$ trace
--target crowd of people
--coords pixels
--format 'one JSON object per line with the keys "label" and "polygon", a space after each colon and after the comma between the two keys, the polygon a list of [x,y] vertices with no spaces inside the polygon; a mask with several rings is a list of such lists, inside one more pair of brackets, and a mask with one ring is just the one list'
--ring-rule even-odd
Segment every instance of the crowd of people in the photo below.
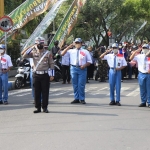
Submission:
{"label": "crowd of people", "polygon": [[[101,46],[95,49],[91,46],[86,47],[81,38],[76,38],[72,44],[59,48],[59,41],[54,41],[54,47],[49,51],[45,45],[45,39],[41,37],[37,37],[35,40],[35,44],[23,50],[21,54],[23,58],[30,58],[31,72],[31,84],[35,107],[36,109],[33,113],[37,113],[41,112],[41,107],[43,110],[43,112],[48,113],[48,103],[49,95],[50,81],[54,80],[55,72],[54,64],[54,60],[57,59],[57,56],[61,57],[62,74],[63,84],[69,83],[68,84],[72,83],[73,87],[74,95],[74,99],[71,104],[77,103],[86,104],[85,97],[85,85],[92,79],[98,80],[101,82],[105,82],[107,78],[109,79],[110,95],[110,101],[109,105],[114,105],[121,106],[120,99],[121,82],[123,82],[124,78],[132,79],[134,73],[134,78],[138,78],[139,85],[140,89],[141,103],[138,107],[146,107],[146,103],[148,103],[148,107],[150,107],[150,49],[150,44],[144,43],[140,45],[131,44],[127,43],[115,43],[111,45],[111,47],[106,48],[105,46]],[[12,66],[11,59],[5,52],[5,46],[0,43],[0,104],[8,104],[8,72]],[[4,91],[3,96],[2,95],[2,86]],[[114,93],[116,89],[116,98]]]}

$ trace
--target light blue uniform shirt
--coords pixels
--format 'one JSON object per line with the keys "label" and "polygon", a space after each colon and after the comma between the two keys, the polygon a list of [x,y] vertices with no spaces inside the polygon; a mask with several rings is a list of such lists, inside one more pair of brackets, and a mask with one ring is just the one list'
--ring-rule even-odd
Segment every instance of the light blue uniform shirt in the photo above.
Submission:
{"label": "light blue uniform shirt", "polygon": [[68,52],[63,56],[62,57],[62,65],[64,65],[69,66],[70,64],[70,56]]}

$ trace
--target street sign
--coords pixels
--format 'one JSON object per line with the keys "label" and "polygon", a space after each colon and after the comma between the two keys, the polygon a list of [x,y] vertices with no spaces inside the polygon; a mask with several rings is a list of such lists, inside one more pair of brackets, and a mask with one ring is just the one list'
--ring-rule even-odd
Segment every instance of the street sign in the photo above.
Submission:
{"label": "street sign", "polygon": [[13,26],[13,23],[11,18],[7,16],[2,16],[4,17],[0,18],[0,30],[4,31],[5,32],[9,31]]}

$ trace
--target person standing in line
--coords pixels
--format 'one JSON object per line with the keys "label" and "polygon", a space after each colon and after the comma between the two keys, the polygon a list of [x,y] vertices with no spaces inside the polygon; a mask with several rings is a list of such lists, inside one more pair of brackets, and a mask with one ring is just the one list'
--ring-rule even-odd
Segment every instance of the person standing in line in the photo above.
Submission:
{"label": "person standing in line", "polygon": [[[68,52],[69,55],[71,68],[70,67],[72,81],[74,92],[74,97],[75,99],[70,103],[72,104],[77,103],[86,104],[85,99],[85,86],[87,78],[87,66],[89,66],[92,62],[91,56],[87,50],[82,48],[82,39],[80,38],[76,38],[74,42],[74,44],[69,45],[66,49],[62,51],[61,55],[63,56]],[[75,48],[73,50],[72,48],[75,44]]]}
{"label": "person standing in line", "polygon": [[[13,66],[12,64],[11,57],[9,55],[5,54],[5,46],[4,44],[0,44],[0,104],[4,104],[7,105],[8,103],[8,72],[11,68]],[[2,90],[3,88],[3,92]]]}
{"label": "person standing in line", "polygon": [[54,47],[52,47],[51,52],[52,50],[53,59],[56,59],[57,55],[55,54],[59,53],[60,49],[58,45],[59,45],[59,41],[55,41],[54,43]]}
{"label": "person standing in line", "polygon": [[[146,107],[146,103],[148,103],[148,107],[150,108],[150,59],[148,54],[149,52],[149,46],[148,44],[144,44],[143,46],[138,48],[138,50],[134,51],[130,57],[130,60],[137,61],[138,65],[138,72],[139,70],[138,79],[140,89],[141,103],[139,106],[140,107]],[[142,50],[142,53],[137,55],[136,54],[141,52]]]}
{"label": "person standing in line", "polygon": [[[127,63],[123,55],[122,54],[118,54],[118,44],[116,43],[115,42],[112,46],[112,51],[111,49],[106,51],[106,52],[101,55],[100,58],[103,59],[107,60],[109,67],[110,67],[109,72],[109,78],[110,94],[110,101],[112,101],[108,104],[110,105],[114,105],[121,106],[120,102],[120,98],[121,82],[121,70],[125,68],[127,65]],[[116,87],[116,100],[115,102],[115,97],[114,93]],[[110,54],[106,54],[109,53],[111,51],[114,53]]]}
{"label": "person standing in line", "polygon": [[91,63],[89,67],[88,65],[88,72],[86,73],[88,73],[87,77],[87,81],[91,79],[93,79],[94,73],[94,60],[95,62],[93,55],[93,49],[90,45],[87,49],[89,52],[91,56],[92,61],[92,65]]}
{"label": "person standing in line", "polygon": [[[37,49],[36,51],[33,51],[33,48],[28,49],[23,55],[24,58],[33,58],[34,65],[33,82],[35,96],[34,97],[35,103],[35,107],[38,109],[34,111],[34,113],[38,113],[41,112],[41,105],[42,105],[43,111],[43,112],[47,113],[49,112],[47,106],[48,108],[49,90],[49,81],[52,81],[54,78],[54,63],[51,52],[44,49],[43,42],[41,38],[38,38]],[[42,96],[42,103],[41,102],[41,94]],[[50,79],[49,77],[50,75]]]}
{"label": "person standing in line", "polygon": [[[62,64],[61,62],[62,66],[62,70],[63,82],[62,84],[66,84],[66,79],[69,85],[70,83],[70,62],[69,53],[68,52],[63,56],[62,57]],[[67,46],[66,44],[65,49]]]}

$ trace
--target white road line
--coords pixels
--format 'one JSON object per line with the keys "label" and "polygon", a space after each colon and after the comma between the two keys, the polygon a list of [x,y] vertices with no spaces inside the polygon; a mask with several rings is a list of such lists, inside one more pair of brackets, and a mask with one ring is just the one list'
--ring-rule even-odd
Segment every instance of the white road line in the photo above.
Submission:
{"label": "white road line", "polygon": [[93,91],[93,92],[88,94],[93,95],[99,95],[100,93],[100,91],[104,91],[105,89],[107,92],[109,88],[108,87],[104,87],[105,88],[98,89],[97,91]]}
{"label": "white road line", "polygon": [[126,95],[127,96],[134,96],[134,97],[138,95],[139,95],[140,91],[138,87],[137,89]]}
{"label": "white road line", "polygon": [[10,92],[8,94],[9,96],[21,93],[28,92],[32,90],[30,89],[24,89],[22,90]]}

